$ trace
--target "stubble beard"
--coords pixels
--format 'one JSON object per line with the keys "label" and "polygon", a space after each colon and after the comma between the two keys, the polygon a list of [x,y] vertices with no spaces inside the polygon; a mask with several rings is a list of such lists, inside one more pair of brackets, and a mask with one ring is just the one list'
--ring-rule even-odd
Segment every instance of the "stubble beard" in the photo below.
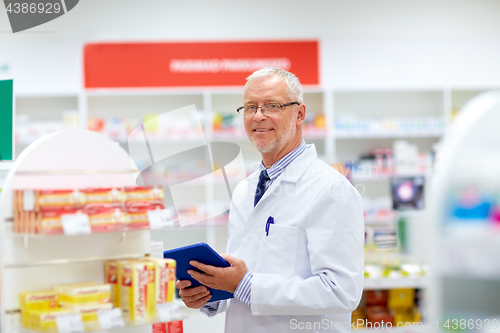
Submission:
{"label": "stubble beard", "polygon": [[251,142],[261,154],[266,154],[271,152],[278,148],[282,148],[295,137],[297,130],[295,124],[295,119],[292,119],[284,135],[279,135],[269,142],[264,142],[261,144],[257,144],[254,139],[250,137]]}

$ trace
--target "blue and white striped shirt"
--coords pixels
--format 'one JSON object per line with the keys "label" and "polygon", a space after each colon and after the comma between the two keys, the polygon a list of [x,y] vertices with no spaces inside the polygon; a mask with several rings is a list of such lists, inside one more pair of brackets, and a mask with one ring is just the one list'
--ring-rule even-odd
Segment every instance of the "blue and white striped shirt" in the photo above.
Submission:
{"label": "blue and white striped shirt", "polygon": [[[285,168],[306,150],[310,147],[306,145],[303,140],[298,147],[275,163],[267,170],[268,175],[270,179],[265,184],[267,190],[276,179],[284,172]],[[250,294],[251,296],[251,282],[254,274],[249,270],[248,270],[237,287],[234,293],[234,297],[241,302],[247,305],[251,304]],[[200,310],[209,316],[213,316],[217,313],[219,305],[219,301],[214,302],[210,302]],[[266,169],[262,161],[259,167],[259,174],[262,170],[266,170]]]}

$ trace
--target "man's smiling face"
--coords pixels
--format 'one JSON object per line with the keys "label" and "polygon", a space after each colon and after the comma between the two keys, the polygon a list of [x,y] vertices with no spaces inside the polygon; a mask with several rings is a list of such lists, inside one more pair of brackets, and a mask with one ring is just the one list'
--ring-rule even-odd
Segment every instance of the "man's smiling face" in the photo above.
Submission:
{"label": "man's smiling face", "polygon": [[[295,105],[280,109],[282,110],[278,113],[270,116],[265,114],[259,109],[255,115],[244,119],[244,122],[247,136],[254,146],[263,154],[270,153],[277,150],[281,150],[294,139],[297,133],[296,128]],[[276,103],[283,104],[293,102],[290,98],[287,85],[282,78],[278,76],[259,79],[249,83],[244,95],[244,106],[250,105],[261,106],[270,103]]]}

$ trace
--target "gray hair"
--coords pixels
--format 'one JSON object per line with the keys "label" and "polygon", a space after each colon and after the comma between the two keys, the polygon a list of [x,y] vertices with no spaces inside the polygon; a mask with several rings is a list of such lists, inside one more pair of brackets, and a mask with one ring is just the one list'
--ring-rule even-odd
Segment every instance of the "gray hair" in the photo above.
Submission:
{"label": "gray hair", "polygon": [[244,88],[245,93],[250,82],[261,79],[265,78],[269,78],[277,76],[281,77],[285,82],[287,84],[289,97],[294,101],[296,101],[302,104],[303,102],[303,94],[302,87],[298,78],[293,74],[287,71],[280,68],[272,67],[266,67],[256,71],[247,77],[247,82]]}

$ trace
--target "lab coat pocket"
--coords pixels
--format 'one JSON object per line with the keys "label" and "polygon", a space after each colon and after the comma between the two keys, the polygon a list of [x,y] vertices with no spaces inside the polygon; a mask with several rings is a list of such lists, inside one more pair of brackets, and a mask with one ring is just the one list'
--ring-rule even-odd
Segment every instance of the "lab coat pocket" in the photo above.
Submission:
{"label": "lab coat pocket", "polygon": [[269,228],[269,232],[267,236],[263,235],[262,245],[259,249],[259,271],[263,273],[278,274],[287,278],[292,276],[295,272],[296,250],[297,246],[298,228],[289,226],[282,226],[274,224],[271,224]]}

